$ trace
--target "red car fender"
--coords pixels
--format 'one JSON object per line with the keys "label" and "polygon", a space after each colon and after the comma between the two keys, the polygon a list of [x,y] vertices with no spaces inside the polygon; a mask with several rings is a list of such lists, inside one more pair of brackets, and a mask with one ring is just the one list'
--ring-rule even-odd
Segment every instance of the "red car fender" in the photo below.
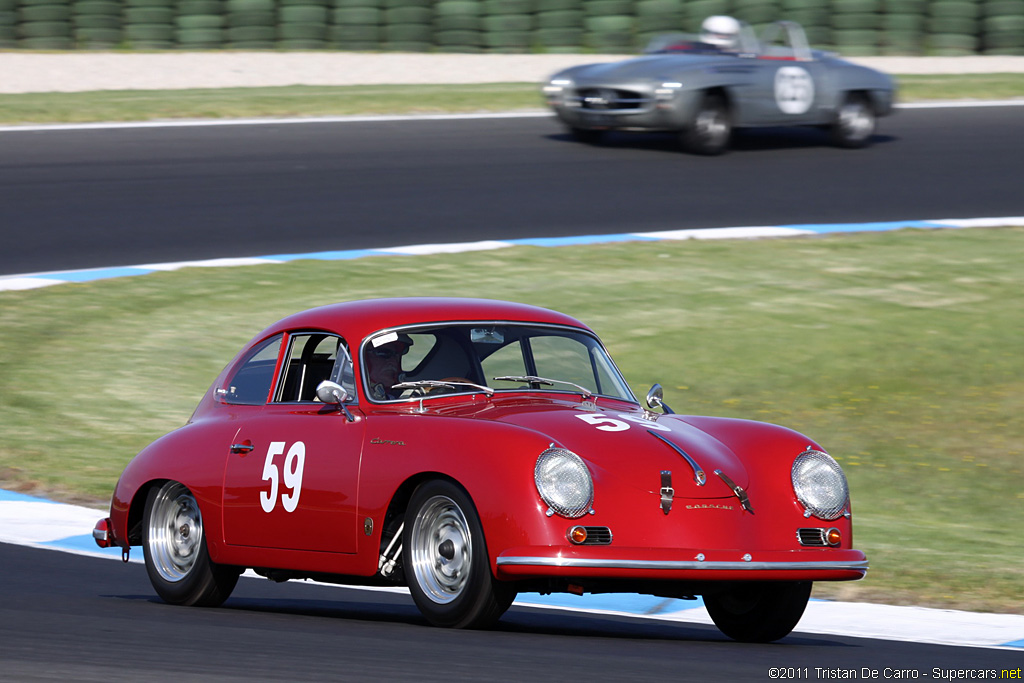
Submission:
{"label": "red car fender", "polygon": [[114,537],[122,548],[141,543],[141,537],[131,538],[134,525],[142,523],[146,498],[150,486],[171,480],[180,482],[192,492],[203,516],[204,531],[211,559],[218,561],[222,538],[221,511],[223,462],[226,449],[232,435],[212,424],[199,422],[186,425],[152,442],[130,461],[119,479],[112,498],[111,515]]}
{"label": "red car fender", "polygon": [[[359,507],[363,516],[380,521],[397,493],[403,489],[402,483],[445,477],[462,486],[472,499],[482,523],[492,563],[502,549],[519,545],[564,541],[564,531],[554,527],[544,513],[546,509],[535,488],[533,474],[537,458],[551,443],[550,438],[537,432],[499,423],[445,417],[431,414],[417,415],[374,415],[368,419],[367,440],[360,473]],[[412,493],[405,487],[406,496]]]}

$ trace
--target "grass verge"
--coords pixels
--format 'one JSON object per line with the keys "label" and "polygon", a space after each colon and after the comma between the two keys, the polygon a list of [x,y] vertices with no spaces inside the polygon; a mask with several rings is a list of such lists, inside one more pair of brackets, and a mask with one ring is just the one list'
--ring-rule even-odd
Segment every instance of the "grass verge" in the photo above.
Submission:
{"label": "grass verge", "polygon": [[[319,87],[307,86],[220,89],[103,91],[80,93],[39,93],[0,95],[0,123],[7,124],[226,118],[289,117],[460,112],[512,111],[544,108],[537,83],[495,83],[495,84]],[[968,99],[1004,99],[1024,96],[1024,74],[898,76],[901,101]]]}
{"label": "grass verge", "polygon": [[597,330],[640,396],[655,381],[666,386],[666,399],[678,412],[736,416],[786,424],[816,438],[841,461],[850,479],[854,504],[855,544],[867,552],[873,566],[865,581],[818,586],[817,596],[1007,612],[1019,611],[1024,590],[1024,544],[1013,531],[1024,527],[1024,379],[1020,332],[1024,327],[1023,228],[891,232],[752,241],[636,243],[554,248],[521,247],[457,255],[370,258],[336,262],[305,261],[264,267],[198,269],[0,294],[0,487],[104,505],[123,466],[145,443],[185,422],[207,385],[244,342],[271,321],[303,308],[346,299],[382,296],[469,294],[527,302],[575,314]]}

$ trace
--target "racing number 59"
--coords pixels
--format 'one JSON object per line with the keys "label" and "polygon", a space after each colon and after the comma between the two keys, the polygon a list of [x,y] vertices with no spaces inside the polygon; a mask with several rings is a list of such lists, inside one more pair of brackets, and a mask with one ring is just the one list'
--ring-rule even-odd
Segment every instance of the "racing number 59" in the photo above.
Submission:
{"label": "racing number 59", "polygon": [[[293,512],[297,507],[301,493],[305,454],[305,446],[303,442],[297,441],[291,447],[285,456],[282,470],[284,487],[291,491],[280,495],[282,506],[286,512]],[[270,482],[270,491],[260,491],[260,502],[263,510],[268,513],[272,512],[276,506],[281,475],[273,458],[284,453],[286,442],[271,442],[265,460],[262,479]]]}

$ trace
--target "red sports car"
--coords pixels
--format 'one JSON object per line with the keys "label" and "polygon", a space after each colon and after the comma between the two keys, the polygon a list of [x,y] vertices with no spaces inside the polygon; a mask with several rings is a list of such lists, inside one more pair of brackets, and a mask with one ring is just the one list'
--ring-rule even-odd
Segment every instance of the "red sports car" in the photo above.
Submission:
{"label": "red sports car", "polygon": [[142,545],[151,584],[163,599],[174,604],[217,605],[227,599],[245,567],[274,580],[308,578],[344,584],[407,585],[418,608],[433,625],[483,628],[499,619],[519,592],[634,592],[677,598],[701,596],[716,625],[735,640],[771,641],[789,634],[803,613],[813,581],[859,580],[868,569],[864,553],[852,548],[849,490],[841,467],[814,440],[782,427],[744,420],[672,414],[655,384],[642,408],[594,332],[572,317],[529,305],[474,299],[411,298],[344,302],[291,315],[257,334],[217,378],[186,425],[153,442],[129,463],[116,486],[109,517],[98,522],[93,534],[101,547]]}

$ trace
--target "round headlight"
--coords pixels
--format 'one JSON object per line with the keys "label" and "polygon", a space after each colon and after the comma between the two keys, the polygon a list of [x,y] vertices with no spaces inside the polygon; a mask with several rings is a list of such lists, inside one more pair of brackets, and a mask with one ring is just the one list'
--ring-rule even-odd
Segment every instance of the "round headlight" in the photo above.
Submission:
{"label": "round headlight", "polygon": [[535,485],[541,497],[553,512],[570,519],[580,517],[588,512],[593,501],[593,483],[588,469],[580,457],[571,451],[560,448],[549,448],[539,456],[535,468]]}
{"label": "round headlight", "polygon": [[847,481],[841,467],[831,456],[817,450],[807,450],[796,458],[792,467],[792,484],[797,498],[813,516],[826,520],[832,520],[841,516],[849,503],[849,491]]}

